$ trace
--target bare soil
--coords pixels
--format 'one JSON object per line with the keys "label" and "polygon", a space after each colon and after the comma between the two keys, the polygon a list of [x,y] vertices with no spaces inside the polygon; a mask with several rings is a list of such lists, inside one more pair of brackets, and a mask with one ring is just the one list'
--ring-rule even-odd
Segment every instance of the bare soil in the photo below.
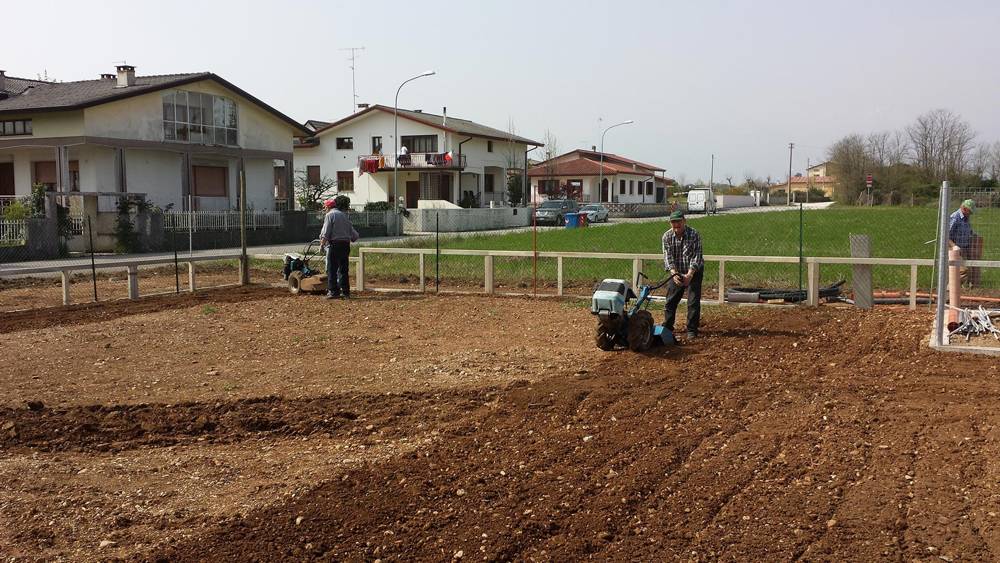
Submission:
{"label": "bare soil", "polygon": [[925,347],[929,314],[884,308],[867,314],[850,309],[706,309],[701,338],[681,346],[640,354],[598,351],[592,342],[593,319],[577,302],[457,296],[361,295],[350,301],[329,301],[256,287],[0,316],[0,555],[14,558],[96,560],[668,560],[992,560],[1000,552],[998,399],[1000,380],[996,359],[936,354]]}

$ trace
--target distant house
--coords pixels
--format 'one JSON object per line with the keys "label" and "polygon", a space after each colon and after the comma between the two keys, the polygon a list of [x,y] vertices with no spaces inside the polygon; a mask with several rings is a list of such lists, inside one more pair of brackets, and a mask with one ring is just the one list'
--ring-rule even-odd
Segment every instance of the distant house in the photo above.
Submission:
{"label": "distant house", "polygon": [[392,185],[397,158],[395,154],[393,107],[377,105],[362,106],[360,111],[324,126],[314,120],[306,123],[316,130],[299,140],[295,147],[296,166],[310,183],[318,183],[325,177],[336,182],[336,191],[350,196],[353,204],[391,201],[393,197],[400,199],[406,208],[418,208],[420,200],[442,200],[455,204],[465,201],[488,207],[492,203],[502,205],[507,201],[507,168],[523,168],[526,149],[542,143],[468,120],[448,116],[445,108],[440,116],[417,110],[398,109],[399,149],[405,147],[407,154],[398,158],[398,187]]}
{"label": "distant house", "polygon": [[568,193],[583,202],[650,203],[662,203],[666,201],[667,187],[674,182],[665,177],[665,169],[610,153],[604,153],[603,159],[599,151],[578,149],[540,163],[529,169],[528,175],[531,180],[533,197],[542,199]]}
{"label": "distant house", "polygon": [[[835,177],[831,176],[810,173],[808,176],[796,175],[791,178],[791,191],[795,194],[803,194],[796,196],[796,201],[804,201],[806,192],[811,189],[817,189],[822,191],[825,197],[830,198],[834,198],[839,185],[838,181]],[[785,182],[780,182],[774,184],[770,187],[771,191],[784,191],[789,185]],[[818,170],[825,172],[825,165]]]}
{"label": "distant house", "polygon": [[[244,174],[248,205],[263,211],[286,205],[291,199],[286,176],[274,165],[286,163],[291,170],[293,138],[309,132],[297,122],[221,77],[208,72],[137,77],[134,66],[119,65],[116,74],[104,74],[98,79],[59,83],[10,77],[0,70],[0,199],[26,195],[36,183],[51,191],[103,194],[141,193],[153,204],[186,209],[191,202],[195,210],[223,210],[237,207],[241,170]],[[116,197],[101,201],[113,206]]]}

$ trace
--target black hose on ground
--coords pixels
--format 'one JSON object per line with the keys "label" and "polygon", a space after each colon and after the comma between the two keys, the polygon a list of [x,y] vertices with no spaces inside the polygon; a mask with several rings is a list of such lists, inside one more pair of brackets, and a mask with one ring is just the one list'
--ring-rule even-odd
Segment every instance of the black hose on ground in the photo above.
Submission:
{"label": "black hose on ground", "polygon": [[[806,301],[808,296],[806,290],[755,288],[733,288],[726,291],[726,300],[732,302],[755,302],[777,300],[781,300],[788,303],[796,303]],[[840,288],[847,280],[843,280],[819,290],[819,298],[832,299],[840,296]]]}

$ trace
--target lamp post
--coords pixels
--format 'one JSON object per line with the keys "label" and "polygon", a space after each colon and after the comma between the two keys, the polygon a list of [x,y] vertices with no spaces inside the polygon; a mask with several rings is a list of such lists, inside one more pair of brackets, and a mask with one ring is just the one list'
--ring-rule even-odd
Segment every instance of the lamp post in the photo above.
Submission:
{"label": "lamp post", "polygon": [[[601,138],[600,161],[598,190],[603,190],[603,166],[604,144],[604,138],[606,133],[611,129],[623,125],[627,125],[635,122],[632,120],[628,120],[608,127],[602,132]],[[609,201],[613,199],[613,190],[609,185]]]}
{"label": "lamp post", "polygon": [[399,151],[398,128],[398,98],[401,88],[407,83],[422,77],[434,75],[435,71],[429,70],[408,79],[401,83],[396,92],[394,103],[394,145],[395,147],[393,173],[392,200],[392,209],[398,213],[398,188],[398,164]]}

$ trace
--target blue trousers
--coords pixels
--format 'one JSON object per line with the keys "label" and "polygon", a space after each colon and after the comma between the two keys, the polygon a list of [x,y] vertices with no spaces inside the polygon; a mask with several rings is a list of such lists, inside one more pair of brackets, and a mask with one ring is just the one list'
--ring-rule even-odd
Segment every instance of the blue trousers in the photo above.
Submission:
{"label": "blue trousers", "polygon": [[346,241],[332,241],[327,248],[326,265],[326,269],[328,281],[328,292],[334,295],[350,295],[349,268],[350,242]]}

